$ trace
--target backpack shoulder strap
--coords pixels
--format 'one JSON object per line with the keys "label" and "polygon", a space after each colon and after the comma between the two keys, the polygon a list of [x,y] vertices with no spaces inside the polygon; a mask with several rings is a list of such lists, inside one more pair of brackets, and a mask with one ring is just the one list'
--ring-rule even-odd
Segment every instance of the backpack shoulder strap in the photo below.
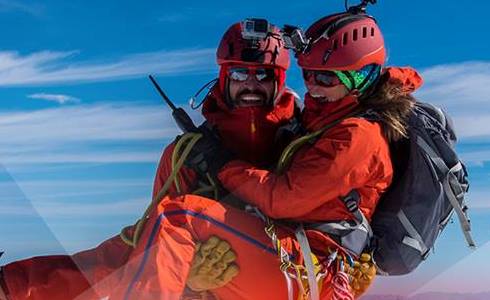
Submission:
{"label": "backpack shoulder strap", "polygon": [[427,155],[439,170],[444,177],[440,179],[443,185],[443,189],[450,203],[453,207],[459,220],[461,228],[469,247],[474,248],[476,245],[471,234],[471,228],[469,220],[465,212],[465,208],[458,202],[457,198],[463,195],[458,195],[465,192],[463,191],[457,191],[456,195],[453,187],[458,187],[458,180],[454,174],[463,168],[463,167],[460,161],[450,169],[447,166],[444,161],[426,141],[421,137],[417,135],[417,144]]}

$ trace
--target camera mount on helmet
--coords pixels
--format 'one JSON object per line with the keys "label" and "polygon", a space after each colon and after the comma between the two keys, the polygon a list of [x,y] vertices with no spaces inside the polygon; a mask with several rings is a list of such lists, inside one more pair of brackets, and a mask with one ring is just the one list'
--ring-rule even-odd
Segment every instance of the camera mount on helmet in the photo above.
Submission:
{"label": "camera mount on helmet", "polygon": [[301,28],[295,26],[289,25],[285,25],[282,29],[282,38],[287,49],[292,49],[296,53],[303,53],[308,46],[309,42],[306,38],[304,33]]}
{"label": "camera mount on helmet", "polygon": [[365,14],[368,5],[371,4],[373,5],[377,3],[377,0],[362,0],[362,2],[360,4],[349,7],[348,4],[348,0],[345,0],[345,5],[346,11],[352,14]]}
{"label": "camera mount on helmet", "polygon": [[248,18],[241,22],[242,32],[242,38],[246,40],[265,40],[272,32],[272,26],[266,19],[252,18]]}

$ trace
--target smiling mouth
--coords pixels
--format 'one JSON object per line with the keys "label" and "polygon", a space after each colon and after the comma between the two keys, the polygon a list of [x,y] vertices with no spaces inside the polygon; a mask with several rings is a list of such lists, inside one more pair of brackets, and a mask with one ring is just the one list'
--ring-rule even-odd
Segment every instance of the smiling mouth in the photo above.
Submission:
{"label": "smiling mouth", "polygon": [[326,97],[323,95],[319,95],[310,93],[310,96],[316,100],[317,101],[321,103],[328,102],[330,102],[328,97]]}
{"label": "smiling mouth", "polygon": [[264,99],[265,98],[260,95],[256,94],[244,94],[239,97],[238,106],[243,107],[257,106],[261,106],[265,103]]}

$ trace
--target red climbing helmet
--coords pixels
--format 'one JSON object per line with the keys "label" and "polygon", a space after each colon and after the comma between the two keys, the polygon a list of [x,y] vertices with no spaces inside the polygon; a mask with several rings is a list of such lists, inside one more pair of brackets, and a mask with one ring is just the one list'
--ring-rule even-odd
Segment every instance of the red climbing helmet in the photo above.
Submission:
{"label": "red climbing helmet", "polygon": [[[284,43],[279,28],[262,19],[246,19],[245,21],[232,25],[225,33],[217,50],[217,62],[219,65],[239,63],[240,64],[259,66],[269,66],[281,68],[284,70],[288,69],[290,62],[288,50],[284,47]],[[262,32],[263,36],[259,36]]]}
{"label": "red climbing helmet", "polygon": [[304,52],[298,54],[298,63],[301,68],[312,70],[358,70],[367,65],[372,64],[382,65],[385,63],[386,53],[382,34],[374,18],[364,13],[355,14],[347,12],[328,16],[321,19],[314,23],[305,33],[307,39],[309,39],[309,46]]}

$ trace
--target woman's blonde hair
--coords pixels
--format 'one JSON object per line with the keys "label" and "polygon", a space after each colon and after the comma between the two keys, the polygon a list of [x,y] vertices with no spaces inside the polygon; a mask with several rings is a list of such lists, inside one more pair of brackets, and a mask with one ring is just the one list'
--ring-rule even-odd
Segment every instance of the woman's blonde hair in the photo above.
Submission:
{"label": "woman's blonde hair", "polygon": [[389,79],[388,75],[382,75],[372,93],[360,100],[362,107],[366,109],[370,109],[376,112],[380,117],[383,124],[385,136],[390,142],[399,140],[407,137],[407,124],[408,118],[416,100],[412,95],[403,89],[403,82]]}

